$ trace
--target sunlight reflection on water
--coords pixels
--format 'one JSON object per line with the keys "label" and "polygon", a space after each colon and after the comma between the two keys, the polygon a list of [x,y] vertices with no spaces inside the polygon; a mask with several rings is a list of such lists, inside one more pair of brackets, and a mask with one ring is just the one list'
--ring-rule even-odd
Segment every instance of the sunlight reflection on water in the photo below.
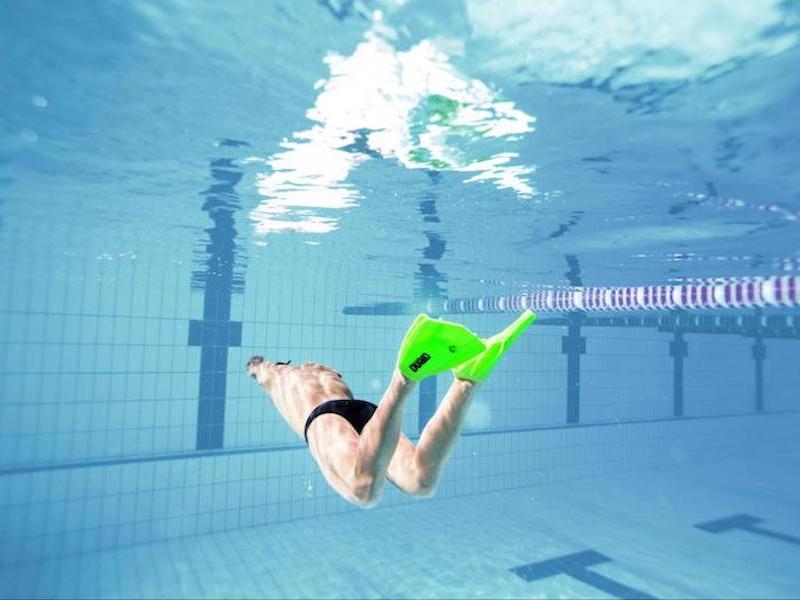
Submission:
{"label": "sunlight reflection on water", "polygon": [[315,103],[305,114],[314,125],[282,141],[283,150],[265,160],[269,170],[258,176],[258,192],[265,199],[250,213],[258,235],[284,231],[326,233],[337,229],[337,219],[316,214],[316,209],[347,209],[357,204],[361,194],[347,179],[353,169],[372,158],[393,159],[406,168],[470,173],[465,182],[490,182],[500,189],[510,189],[525,199],[536,194],[528,176],[535,170],[532,166],[512,164],[517,154],[510,150],[494,152],[477,142],[492,139],[510,144],[532,130],[536,118],[520,110],[481,81],[465,77],[449,62],[449,58],[429,40],[422,40],[405,51],[397,51],[391,41],[397,37],[394,30],[384,24],[377,10],[371,26],[350,56],[329,53],[325,59],[330,71],[330,78],[316,82],[320,91]]}

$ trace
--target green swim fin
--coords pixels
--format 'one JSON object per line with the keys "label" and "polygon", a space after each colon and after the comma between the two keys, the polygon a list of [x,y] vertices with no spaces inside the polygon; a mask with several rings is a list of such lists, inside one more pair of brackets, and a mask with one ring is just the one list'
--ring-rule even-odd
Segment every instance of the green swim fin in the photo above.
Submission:
{"label": "green swim fin", "polygon": [[481,353],[485,348],[483,341],[475,334],[462,325],[438,319],[431,319],[427,314],[420,314],[415,319],[405,336],[398,355],[398,368],[406,378],[416,381],[452,368]]}
{"label": "green swim fin", "polygon": [[488,377],[495,365],[525,329],[533,323],[536,317],[535,313],[529,309],[501,332],[485,340],[486,350],[452,370],[457,378],[478,382],[482,382]]}

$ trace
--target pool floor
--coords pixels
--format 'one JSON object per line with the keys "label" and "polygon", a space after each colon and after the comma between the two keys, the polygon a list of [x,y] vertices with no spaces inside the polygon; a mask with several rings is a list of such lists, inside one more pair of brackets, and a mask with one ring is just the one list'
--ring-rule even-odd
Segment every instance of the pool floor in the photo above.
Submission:
{"label": "pool floor", "polygon": [[619,598],[634,597],[796,597],[800,595],[800,455],[786,452],[748,458],[678,465],[660,469],[383,508],[129,547],[0,569],[0,597],[263,597],[398,598],[549,597]]}

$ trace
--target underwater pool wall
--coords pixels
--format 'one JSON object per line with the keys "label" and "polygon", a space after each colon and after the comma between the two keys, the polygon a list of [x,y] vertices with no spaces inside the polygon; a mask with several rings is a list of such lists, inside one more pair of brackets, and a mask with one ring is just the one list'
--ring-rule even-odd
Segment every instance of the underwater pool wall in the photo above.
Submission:
{"label": "underwater pool wall", "polygon": [[[227,380],[221,448],[197,448],[199,387],[204,373],[201,346],[190,344],[190,320],[203,313],[200,299],[176,293],[167,310],[144,300],[139,310],[87,305],[87,294],[57,311],[41,306],[7,308],[3,322],[3,434],[0,440],[0,561],[13,563],[169,538],[356,510],[329,489],[306,450],[241,368],[251,353],[272,349],[278,359],[327,361],[342,370],[356,395],[377,402],[389,377],[397,346],[410,316],[354,316],[323,309],[324,302],[295,294],[286,287],[272,291],[269,303],[259,302],[263,289],[232,299],[231,318],[242,322],[241,344],[228,347],[228,365],[211,365],[214,374]],[[544,317],[523,339],[477,396],[465,431],[437,494],[437,499],[767,451],[795,445],[800,416],[796,362],[797,339],[764,339],[762,406],[758,407],[753,339],[734,333],[683,333],[684,345],[676,345],[674,332],[617,323],[580,327]],[[458,319],[484,335],[501,328],[509,315],[464,315]],[[423,421],[416,396],[405,413],[405,432],[414,437]],[[682,359],[682,416],[675,418],[675,357]],[[412,501],[391,489],[383,507]],[[42,371],[30,359],[45,354],[54,366]],[[450,375],[436,377],[435,394],[442,397]],[[167,277],[150,285],[167,285]]]}

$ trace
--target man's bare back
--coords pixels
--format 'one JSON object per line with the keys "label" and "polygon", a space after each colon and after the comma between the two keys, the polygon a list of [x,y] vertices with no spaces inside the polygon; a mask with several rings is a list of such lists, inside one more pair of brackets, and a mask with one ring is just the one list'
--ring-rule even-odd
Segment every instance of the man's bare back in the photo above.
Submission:
{"label": "man's bare back", "polygon": [[260,356],[253,356],[246,365],[248,372],[270,396],[280,414],[299,435],[304,435],[304,428],[307,417],[315,407],[327,400],[353,398],[353,394],[338,372],[327,366],[319,363],[309,362],[296,366],[285,363],[273,363],[266,361]]}
{"label": "man's bare back", "polygon": [[[432,495],[463,425],[473,392],[514,340],[534,319],[533,312],[527,311],[504,331],[490,339],[488,346],[463,326],[420,315],[406,334],[398,362],[389,385],[378,405],[356,399],[340,374],[330,367],[317,363],[305,363],[299,366],[270,362],[259,356],[252,357],[246,364],[246,371],[269,395],[281,415],[298,435],[305,436],[311,453],[329,484],[348,501],[365,508],[378,505],[387,480],[408,494],[419,498]],[[436,412],[424,428],[416,447],[401,431],[403,407],[418,380],[455,366],[454,380]],[[352,406],[357,406],[358,414],[353,414]],[[464,344],[473,346],[467,351]]]}

